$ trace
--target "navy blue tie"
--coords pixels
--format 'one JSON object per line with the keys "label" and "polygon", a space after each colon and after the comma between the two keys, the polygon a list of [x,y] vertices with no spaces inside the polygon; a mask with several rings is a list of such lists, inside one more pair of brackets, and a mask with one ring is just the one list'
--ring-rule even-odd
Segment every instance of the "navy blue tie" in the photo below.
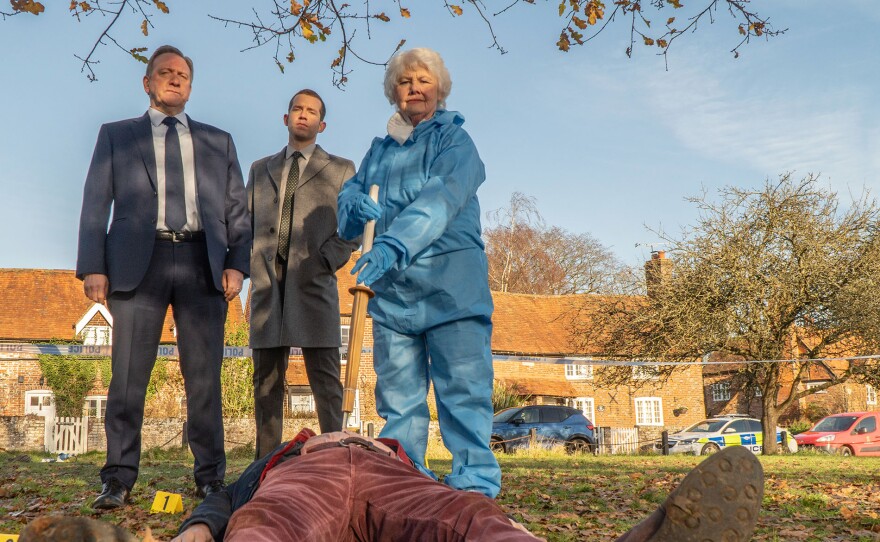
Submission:
{"label": "navy blue tie", "polygon": [[167,127],[165,138],[165,225],[173,231],[182,231],[186,223],[186,210],[183,166],[180,143],[176,125],[179,121],[174,117],[169,116],[162,121]]}

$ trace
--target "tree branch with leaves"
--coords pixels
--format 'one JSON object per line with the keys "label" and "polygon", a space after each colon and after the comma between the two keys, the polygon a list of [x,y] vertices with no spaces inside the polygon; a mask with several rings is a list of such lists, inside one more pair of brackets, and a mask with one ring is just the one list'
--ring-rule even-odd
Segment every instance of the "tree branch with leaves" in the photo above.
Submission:
{"label": "tree branch with leaves", "polygon": [[[372,59],[360,52],[360,35],[366,34],[366,41],[371,39],[374,25],[388,23],[394,20],[410,20],[422,4],[400,0],[365,0],[357,5],[331,0],[252,0],[251,17],[242,19],[208,13],[209,18],[225,26],[247,31],[253,43],[241,50],[269,47],[276,65],[283,72],[286,64],[294,63],[302,45],[328,44],[337,52],[329,67],[334,85],[344,87],[351,72],[348,63],[350,57],[365,64],[384,65],[406,42],[402,39],[379,59]],[[768,19],[751,8],[751,0],[562,0],[557,7],[562,26],[556,45],[560,51],[567,52],[575,45],[585,45],[618,20],[628,20],[630,33],[626,53],[631,57],[639,40],[647,47],[654,47],[666,58],[673,42],[685,34],[696,32],[701,22],[715,23],[719,11],[726,10],[740,41],[730,50],[737,57],[742,46],[759,37],[767,39],[783,34],[786,29],[776,30]],[[147,46],[133,45],[136,34],[148,36],[158,14],[170,15],[174,0],[102,0],[82,1],[71,0],[67,8],[77,22],[93,17],[108,17],[107,23],[98,34],[89,52],[75,57],[82,62],[82,70],[90,80],[96,81],[96,53],[102,46],[112,45],[138,61],[146,62]],[[476,16],[482,21],[491,39],[490,47],[502,54],[507,52],[493,26],[494,18],[514,11],[521,12],[525,9],[544,9],[536,0],[514,0],[492,14],[486,0],[433,0],[440,3],[451,17]],[[20,14],[41,15],[45,10],[44,3],[32,0],[10,0],[11,11],[0,11],[1,20]],[[650,25],[658,18],[666,24],[656,30]],[[543,5],[548,7],[554,5],[544,0]],[[675,21],[683,21],[680,29]]]}
{"label": "tree branch with leaves", "polygon": [[[660,369],[667,376],[677,370],[675,362],[699,360],[708,353],[744,362],[735,367],[742,383],[761,388],[765,452],[772,453],[776,450],[775,428],[779,414],[802,398],[852,379],[880,382],[880,367],[875,360],[851,358],[879,352],[880,328],[876,316],[880,307],[880,249],[878,204],[866,194],[843,206],[837,194],[821,186],[814,175],[798,180],[785,175],[755,190],[733,187],[723,189],[715,201],[706,194],[690,199],[701,210],[697,222],[677,236],[655,231],[667,244],[674,265],[672,274],[656,285],[645,299],[627,298],[583,307],[589,317],[580,334],[585,344],[613,359],[670,361]],[[604,368],[600,377],[607,382],[625,382],[629,377],[627,370]],[[814,369],[822,372],[825,383],[809,389],[802,385]],[[748,363],[762,360],[793,360],[788,362]]]}

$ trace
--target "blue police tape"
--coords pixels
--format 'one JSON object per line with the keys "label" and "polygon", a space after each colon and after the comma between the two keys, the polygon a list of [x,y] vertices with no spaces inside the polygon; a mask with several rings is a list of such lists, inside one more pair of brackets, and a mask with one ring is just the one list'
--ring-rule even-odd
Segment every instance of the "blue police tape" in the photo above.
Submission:
{"label": "blue police tape", "polygon": [[[533,356],[503,355],[492,354],[493,361],[498,362],[508,361],[550,364],[612,366],[660,366],[715,365],[765,363],[779,363],[842,360],[868,360],[880,358],[880,354],[871,355],[806,359],[730,361],[672,361],[664,362],[633,360],[605,360],[582,357],[569,357],[553,358]],[[14,343],[0,343],[0,355],[20,353],[39,354],[94,356],[110,356],[112,347],[108,345],[69,345]],[[252,357],[252,351],[249,347],[235,346],[224,346],[223,358]],[[178,358],[176,345],[160,345],[157,349],[157,357]],[[297,347],[291,347],[289,355],[302,355],[302,350]],[[361,353],[372,353],[372,348],[364,347]],[[342,346],[339,351],[344,355],[347,351],[347,346]]]}
{"label": "blue police tape", "polygon": [[[77,344],[69,345],[43,344],[17,343],[0,343],[0,355],[9,354],[38,354],[85,356],[110,356],[112,352],[112,345],[81,345]],[[252,357],[252,351],[249,347],[237,346],[224,346],[223,358]],[[176,345],[160,345],[156,352],[157,357],[178,358],[178,352]],[[302,355],[302,350],[297,347],[291,347],[290,355]],[[347,349],[341,348],[343,354]]]}

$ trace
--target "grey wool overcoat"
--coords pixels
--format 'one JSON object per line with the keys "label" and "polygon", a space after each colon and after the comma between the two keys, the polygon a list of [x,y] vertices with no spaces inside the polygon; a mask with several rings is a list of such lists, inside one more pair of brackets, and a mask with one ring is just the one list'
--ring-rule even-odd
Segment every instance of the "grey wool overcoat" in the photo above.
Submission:
{"label": "grey wool overcoat", "polygon": [[254,238],[251,256],[250,330],[250,347],[255,348],[268,348],[288,346],[307,347],[337,347],[341,345],[339,302],[335,272],[347,262],[361,240],[346,242],[337,236],[337,197],[343,183],[355,174],[354,164],[349,160],[328,154],[317,145],[300,177],[293,204],[292,226],[287,263],[285,292],[280,290],[276,269],[280,207],[279,202],[286,148],[277,154],[257,160],[251,167],[247,184],[248,202],[252,215]]}

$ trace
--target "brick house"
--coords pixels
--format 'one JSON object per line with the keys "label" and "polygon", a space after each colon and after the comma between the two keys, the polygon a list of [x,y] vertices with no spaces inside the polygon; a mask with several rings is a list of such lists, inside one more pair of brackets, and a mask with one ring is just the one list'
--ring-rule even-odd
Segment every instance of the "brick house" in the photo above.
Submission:
{"label": "brick house", "polygon": [[[638,427],[647,438],[665,428],[678,429],[700,420],[705,414],[699,365],[686,366],[674,377],[664,382],[645,367],[633,367],[633,383],[611,389],[597,385],[595,377],[603,367],[599,358],[595,364],[588,363],[592,353],[573,350],[572,321],[582,303],[601,303],[603,297],[588,295],[544,296],[493,292],[495,307],[492,347],[495,356],[495,379],[515,385],[536,404],[566,404],[582,409],[595,425],[606,427]],[[513,362],[504,358],[519,358]]]}
{"label": "brick house", "polygon": [[[109,344],[112,318],[105,306],[93,303],[84,296],[82,284],[71,270],[0,269],[0,290],[3,294],[4,311],[0,312],[0,416],[20,416],[26,414],[41,414],[50,407],[52,391],[47,388],[39,367],[38,353],[19,351],[9,343],[64,343],[77,342],[98,347]],[[86,401],[91,413],[99,418],[106,404],[106,387],[100,384],[89,393]],[[172,344],[176,341],[173,316],[169,310],[164,323],[160,341],[164,344]],[[231,302],[226,325],[235,325],[244,321],[241,302],[237,298]]]}
{"label": "brick house", "polygon": [[[581,409],[599,426],[638,428],[650,436],[666,428],[677,429],[702,419],[705,411],[699,366],[689,366],[671,380],[659,381],[649,372],[634,367],[634,384],[608,389],[598,386],[594,377],[601,369],[601,362],[588,364],[591,353],[576,351],[571,329],[577,306],[585,302],[602,302],[598,296],[543,296],[494,292],[495,311],[492,344],[496,380],[512,386],[534,403],[571,405]],[[70,271],[19,269],[0,270],[0,286],[7,296],[7,310],[0,317],[0,340],[9,343],[41,343],[57,340],[99,344],[108,342],[111,317],[104,307],[90,303],[82,293],[82,284]],[[38,413],[49,392],[44,386],[36,355],[4,351],[0,343],[0,416],[19,416],[26,413]],[[375,420],[375,376],[372,357],[372,320],[367,318],[359,378],[356,412],[352,422]],[[288,393],[286,405],[290,413],[306,415],[313,411],[313,402],[301,357],[293,354],[286,376]],[[340,332],[345,346],[348,337],[352,298],[348,290],[355,282],[350,273],[358,253],[337,273],[340,299]],[[89,410],[100,415],[107,388],[96,388],[90,396]],[[236,298],[230,306],[228,323],[236,324],[248,318]],[[173,320],[169,312],[163,331],[162,343],[174,343]]]}
{"label": "brick house", "polygon": [[[707,415],[738,413],[760,418],[762,414],[761,390],[747,382],[742,373],[743,365],[735,363],[719,364],[710,363],[719,361],[732,362],[741,361],[741,358],[713,353],[706,358],[708,362],[703,368],[704,393]],[[846,382],[801,398],[789,409],[780,413],[780,421],[784,424],[801,419],[815,421],[826,415],[841,412],[878,410],[877,392],[871,385],[854,382]],[[805,391],[833,380],[835,374],[845,370],[844,362],[831,361],[813,364],[808,369],[797,391]],[[801,337],[793,337],[784,357],[791,359],[803,358],[808,350]],[[790,392],[793,376],[791,372],[783,371],[779,400],[784,400]]]}

